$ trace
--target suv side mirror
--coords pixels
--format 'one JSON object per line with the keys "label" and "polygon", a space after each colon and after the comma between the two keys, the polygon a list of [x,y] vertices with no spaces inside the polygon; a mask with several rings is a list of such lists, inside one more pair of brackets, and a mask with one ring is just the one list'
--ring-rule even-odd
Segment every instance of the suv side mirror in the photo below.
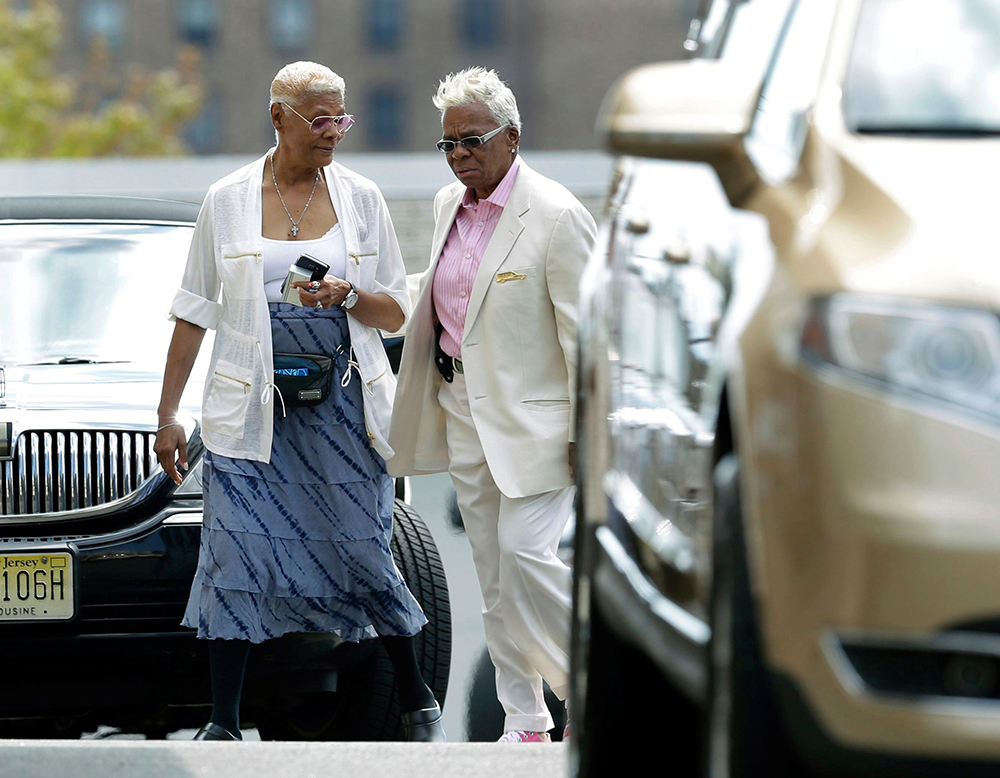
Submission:
{"label": "suv side mirror", "polygon": [[621,154],[703,162],[714,168],[731,202],[735,204],[742,200],[759,178],[744,149],[743,141],[750,129],[761,87],[759,80],[732,63],[719,60],[694,60],[646,65],[628,72],[607,94],[599,113],[596,131],[610,151]]}

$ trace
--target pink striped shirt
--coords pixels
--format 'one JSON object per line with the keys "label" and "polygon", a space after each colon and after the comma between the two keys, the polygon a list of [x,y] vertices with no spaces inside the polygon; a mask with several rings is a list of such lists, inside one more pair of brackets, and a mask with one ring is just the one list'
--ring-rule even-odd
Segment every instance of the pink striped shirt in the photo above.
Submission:
{"label": "pink striped shirt", "polygon": [[454,358],[461,358],[461,341],[472,288],[478,269],[516,181],[520,160],[516,156],[513,164],[492,194],[484,200],[478,200],[472,188],[466,190],[436,267],[432,293],[436,314],[443,327],[440,344],[444,352]]}

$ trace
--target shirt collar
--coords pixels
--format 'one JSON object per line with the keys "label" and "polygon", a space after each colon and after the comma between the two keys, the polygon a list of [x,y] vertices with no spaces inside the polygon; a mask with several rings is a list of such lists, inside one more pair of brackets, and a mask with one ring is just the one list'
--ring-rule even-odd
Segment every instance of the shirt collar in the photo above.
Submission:
{"label": "shirt collar", "polygon": [[473,208],[483,201],[500,208],[504,208],[509,198],[518,174],[521,158],[517,155],[504,177],[489,197],[481,201],[476,200],[474,188],[467,188],[461,203],[464,208]]}

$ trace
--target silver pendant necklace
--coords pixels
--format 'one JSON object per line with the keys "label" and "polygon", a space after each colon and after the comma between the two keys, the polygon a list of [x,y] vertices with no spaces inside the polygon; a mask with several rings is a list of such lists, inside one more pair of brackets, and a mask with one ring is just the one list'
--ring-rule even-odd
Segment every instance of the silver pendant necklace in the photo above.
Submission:
{"label": "silver pendant necklace", "polygon": [[273,162],[273,151],[269,158],[273,182],[280,201],[292,225],[290,232],[292,239],[296,239],[299,231],[299,224],[302,220],[306,211],[311,203],[317,187],[320,175],[320,169],[317,168],[313,187],[307,202],[303,208],[298,221],[293,219],[282,196],[277,183]]}

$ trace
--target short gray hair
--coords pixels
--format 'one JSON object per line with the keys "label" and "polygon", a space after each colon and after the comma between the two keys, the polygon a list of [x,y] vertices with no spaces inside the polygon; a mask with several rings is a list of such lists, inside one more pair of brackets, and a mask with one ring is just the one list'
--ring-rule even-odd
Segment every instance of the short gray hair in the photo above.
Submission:
{"label": "short gray hair", "polygon": [[324,65],[307,61],[298,61],[286,65],[275,75],[270,88],[270,105],[281,103],[296,108],[310,98],[323,95],[338,94],[342,99],[346,99],[346,86],[343,78]]}
{"label": "short gray hair", "polygon": [[494,120],[499,126],[511,125],[521,132],[521,120],[514,94],[495,71],[476,66],[449,75],[440,82],[433,100],[434,105],[441,113],[442,123],[447,109],[477,104],[486,106]]}

